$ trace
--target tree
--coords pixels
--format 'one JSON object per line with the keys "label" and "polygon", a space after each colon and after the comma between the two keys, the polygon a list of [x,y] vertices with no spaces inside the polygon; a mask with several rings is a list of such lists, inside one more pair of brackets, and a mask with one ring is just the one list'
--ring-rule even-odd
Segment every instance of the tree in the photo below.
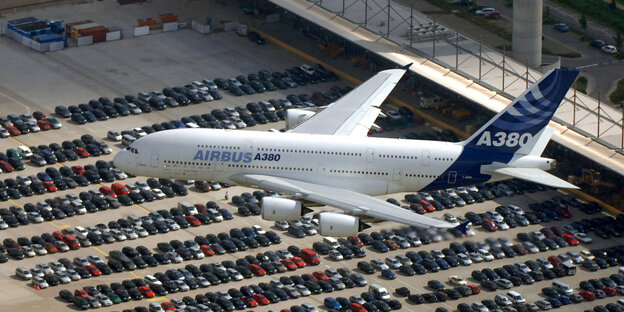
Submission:
{"label": "tree", "polygon": [[610,8],[613,10],[617,9],[616,8],[616,0],[611,0],[610,4]]}
{"label": "tree", "polygon": [[615,38],[614,36],[613,38],[615,42],[616,47],[618,51],[618,58],[622,58],[624,57],[624,53],[622,50],[622,46],[624,42],[624,38],[620,32],[618,31],[616,34]]}
{"label": "tree", "polygon": [[587,29],[587,23],[588,23],[586,18],[584,14],[582,14],[579,20],[580,25],[581,23],[581,28],[585,30]]}

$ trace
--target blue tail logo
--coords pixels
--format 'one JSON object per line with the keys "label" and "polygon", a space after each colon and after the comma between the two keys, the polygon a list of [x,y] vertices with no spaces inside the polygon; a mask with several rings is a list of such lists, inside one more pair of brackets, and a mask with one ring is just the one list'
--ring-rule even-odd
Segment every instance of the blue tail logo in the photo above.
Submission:
{"label": "blue tail logo", "polygon": [[470,221],[467,221],[455,227],[455,229],[459,230],[462,234],[466,235],[468,230],[468,228],[471,223]]}

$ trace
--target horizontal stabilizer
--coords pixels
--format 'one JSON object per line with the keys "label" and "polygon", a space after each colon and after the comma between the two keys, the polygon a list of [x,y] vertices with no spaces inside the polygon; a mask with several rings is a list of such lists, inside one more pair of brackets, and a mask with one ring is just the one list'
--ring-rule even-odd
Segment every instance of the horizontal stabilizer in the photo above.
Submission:
{"label": "horizontal stabilizer", "polygon": [[533,182],[557,188],[565,188],[578,189],[578,187],[543,170],[536,168],[521,168],[507,167],[505,168],[500,168],[493,171],[495,173],[501,174]]}

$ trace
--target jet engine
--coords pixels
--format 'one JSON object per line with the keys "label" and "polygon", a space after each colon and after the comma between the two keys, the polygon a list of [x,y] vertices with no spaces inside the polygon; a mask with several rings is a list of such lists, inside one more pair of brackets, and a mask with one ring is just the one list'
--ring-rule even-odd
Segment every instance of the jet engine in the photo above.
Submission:
{"label": "jet engine", "polygon": [[286,128],[288,129],[292,129],[304,121],[316,114],[316,112],[310,110],[298,109],[288,109],[286,112]]}
{"label": "jet engine", "polygon": [[359,232],[370,227],[369,225],[361,221],[359,217],[329,212],[324,212],[319,214],[318,213],[319,227],[319,233],[324,236],[342,237],[355,235]]}
{"label": "jet engine", "polygon": [[262,198],[261,202],[262,216],[263,219],[273,221],[287,221],[299,219],[303,215],[313,211],[298,201],[284,198],[267,196]]}

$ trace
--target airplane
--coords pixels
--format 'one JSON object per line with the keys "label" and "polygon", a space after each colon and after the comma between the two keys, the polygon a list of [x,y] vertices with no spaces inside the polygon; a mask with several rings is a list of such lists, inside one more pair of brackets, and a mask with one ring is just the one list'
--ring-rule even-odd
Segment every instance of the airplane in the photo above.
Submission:
{"label": "airplane", "polygon": [[[180,129],[157,132],[138,139],[115,156],[113,162],[116,167],[135,175],[175,179],[214,180],[273,191],[285,195],[261,198],[262,217],[267,220],[294,220],[311,211],[310,204],[331,206],[343,211],[318,213],[319,234],[331,236],[350,236],[368,227],[368,220],[387,220],[423,228],[453,228],[451,223],[417,214],[372,196],[395,193],[436,190],[516,178],[559,188],[577,187],[547,172],[556,162],[540,156],[554,131],[547,125],[578,74],[578,70],[556,69],[550,71],[467,139],[461,142],[448,142],[369,137],[367,135],[381,111],[379,107],[407,70],[409,65],[402,68],[381,71],[323,110],[313,115],[286,132],[269,132],[214,129]],[[465,233],[468,223],[456,228]],[[296,112],[289,117],[299,118]]]}

